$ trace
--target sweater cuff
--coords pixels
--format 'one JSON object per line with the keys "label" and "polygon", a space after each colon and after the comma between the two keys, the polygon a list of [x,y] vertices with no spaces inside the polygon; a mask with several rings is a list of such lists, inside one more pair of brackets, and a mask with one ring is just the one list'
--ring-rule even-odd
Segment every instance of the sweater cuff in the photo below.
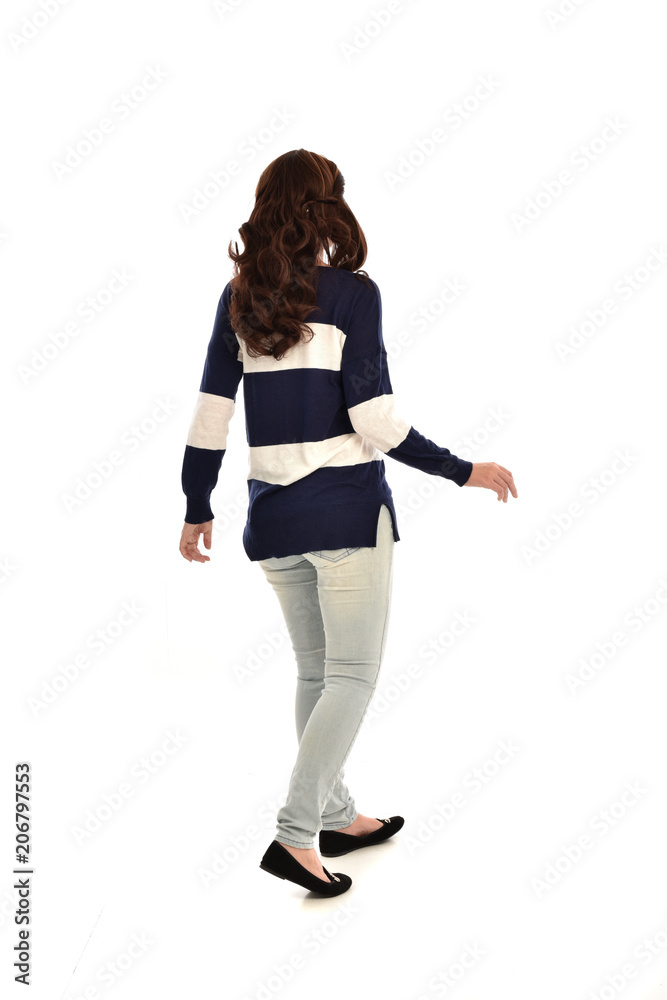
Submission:
{"label": "sweater cuff", "polygon": [[472,474],[473,463],[467,460],[460,459],[456,456],[452,455],[446,458],[442,464],[442,475],[451,480],[459,486],[464,486]]}
{"label": "sweater cuff", "polygon": [[186,497],[186,506],[185,523],[197,525],[212,520],[214,516],[212,512],[209,499]]}

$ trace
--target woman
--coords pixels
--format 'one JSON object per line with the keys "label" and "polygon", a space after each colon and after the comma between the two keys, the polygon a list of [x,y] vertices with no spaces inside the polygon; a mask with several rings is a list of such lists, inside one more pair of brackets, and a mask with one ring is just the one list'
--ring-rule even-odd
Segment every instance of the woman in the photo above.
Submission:
{"label": "woman", "polygon": [[245,251],[227,249],[236,269],[220,298],[183,461],[182,486],[188,502],[179,550],[188,561],[209,561],[198,549],[199,535],[210,549],[213,519],[209,496],[216,485],[241,377],[243,386],[250,465],[248,478],[249,506],[242,542],[250,560],[257,561],[279,600],[297,662],[296,724],[299,747],[285,803],[277,815],[277,832],[259,864],[264,870],[328,897],[349,889],[350,876],[325,870],[313,844],[317,833],[321,855],[331,858],[388,839],[404,825],[402,816],[379,819],[360,814],[343,780],[343,769],[376,686],[385,646],[392,587],[393,547],[400,538],[391,490],[386,480],[383,455],[458,484],[492,489],[501,501],[517,494],[511,472],[496,463],[470,463],[428,440],[395,411],[383,336],[380,289],[361,268],[367,253],[365,235],[343,197],[344,179],[334,162],[299,148],[277,157],[260,176],[250,219],[239,228]]}

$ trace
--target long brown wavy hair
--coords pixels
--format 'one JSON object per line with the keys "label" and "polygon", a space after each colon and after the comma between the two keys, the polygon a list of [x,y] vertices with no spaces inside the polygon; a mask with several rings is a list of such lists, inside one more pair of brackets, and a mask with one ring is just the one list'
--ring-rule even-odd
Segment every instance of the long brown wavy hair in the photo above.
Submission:
{"label": "long brown wavy hair", "polygon": [[245,248],[241,253],[235,240],[229,242],[228,254],[235,264],[229,312],[230,323],[251,357],[272,356],[278,360],[299,341],[312,339],[312,331],[303,320],[315,309],[318,272],[317,261],[323,249],[331,266],[350,271],[367,283],[368,275],[360,269],[366,259],[367,247],[364,233],[344,198],[344,178],[336,164],[322,155],[299,148],[285,153],[273,160],[261,174],[255,192],[255,203],[249,219],[238,228]]}

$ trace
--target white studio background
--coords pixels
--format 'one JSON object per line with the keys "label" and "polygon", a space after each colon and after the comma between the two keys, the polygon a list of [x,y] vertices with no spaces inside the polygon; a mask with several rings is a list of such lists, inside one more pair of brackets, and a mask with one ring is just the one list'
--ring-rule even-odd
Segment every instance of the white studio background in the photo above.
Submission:
{"label": "white studio background", "polygon": [[[657,1000],[667,995],[665,636],[666,611],[664,322],[667,252],[664,35],[657,3],[613,0],[315,3],[8,0],[3,6],[1,213],[3,466],[0,609],[3,617],[0,952],[6,996],[23,996],[15,976],[14,767],[21,760],[32,765],[31,995],[37,999],[200,995],[251,1000],[378,995],[392,998]],[[219,295],[232,271],[226,248],[250,213],[259,174],[277,155],[302,146],[335,160],[370,247],[365,267],[382,289],[385,335],[397,408],[423,435],[473,461],[497,461],[512,470],[520,496],[500,505],[490,491],[461,488],[386,459],[399,520],[390,632],[378,690],[346,767],[346,778],[363,813],[406,816],[405,830],[384,847],[338,859],[355,884],[341,899],[316,898],[259,870],[296,756],[293,709],[295,667],[277,600],[241,545],[247,500],[247,449],[241,388],[213,504],[216,531],[209,564],[186,563],[177,551],[186,505],[179,485],[182,456]]]}

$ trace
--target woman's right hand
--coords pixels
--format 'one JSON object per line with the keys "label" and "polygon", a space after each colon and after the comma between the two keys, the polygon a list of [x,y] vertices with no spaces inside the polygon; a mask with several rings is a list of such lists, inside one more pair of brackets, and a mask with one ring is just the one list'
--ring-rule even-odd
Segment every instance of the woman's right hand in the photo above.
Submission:
{"label": "woman's right hand", "polygon": [[496,492],[498,501],[506,502],[510,491],[514,499],[518,497],[512,474],[509,470],[494,462],[485,463],[473,463],[472,471],[469,478],[463,486],[475,486],[490,489]]}
{"label": "woman's right hand", "polygon": [[199,524],[193,524],[184,522],[179,547],[179,551],[186,560],[190,562],[194,561],[205,562],[210,561],[210,557],[201,553],[198,547],[199,536],[203,533],[203,540],[205,548],[211,550],[213,519]]}

